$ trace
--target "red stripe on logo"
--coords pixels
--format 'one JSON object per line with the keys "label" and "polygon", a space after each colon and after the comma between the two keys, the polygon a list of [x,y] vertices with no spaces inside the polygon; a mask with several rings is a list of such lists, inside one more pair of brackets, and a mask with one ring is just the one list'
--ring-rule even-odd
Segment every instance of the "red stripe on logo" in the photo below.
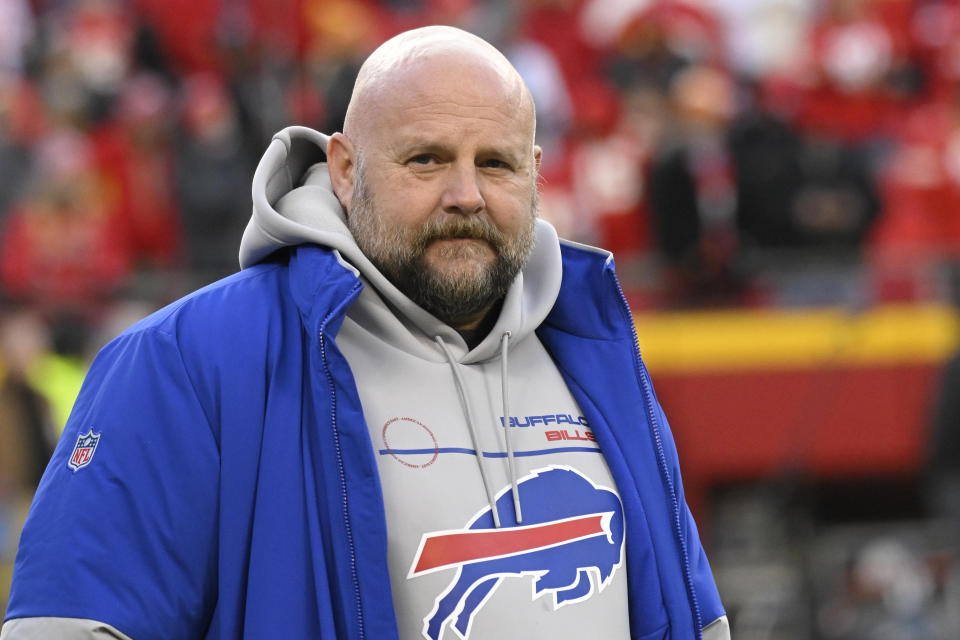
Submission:
{"label": "red stripe on logo", "polygon": [[604,534],[603,520],[605,513],[582,516],[565,520],[534,525],[497,529],[426,534],[412,575],[445,566],[461,564],[473,561],[511,555],[535,550],[578,539]]}

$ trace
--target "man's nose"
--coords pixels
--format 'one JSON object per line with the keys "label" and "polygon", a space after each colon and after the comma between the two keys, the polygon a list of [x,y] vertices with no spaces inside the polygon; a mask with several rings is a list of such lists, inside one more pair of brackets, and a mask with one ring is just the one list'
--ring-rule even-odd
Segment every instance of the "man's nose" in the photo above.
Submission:
{"label": "man's nose", "polygon": [[448,174],[448,181],[441,200],[441,205],[444,211],[464,215],[470,215],[478,213],[483,210],[485,203],[480,184],[476,166],[463,164],[464,166],[453,165]]}

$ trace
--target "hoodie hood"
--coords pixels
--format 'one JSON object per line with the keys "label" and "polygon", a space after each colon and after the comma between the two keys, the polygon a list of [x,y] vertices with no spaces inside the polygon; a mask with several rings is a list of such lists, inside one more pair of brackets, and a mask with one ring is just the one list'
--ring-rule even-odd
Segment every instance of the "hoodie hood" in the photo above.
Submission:
{"label": "hoodie hood", "polygon": [[[242,239],[240,250],[240,268],[252,266],[283,247],[312,243],[334,249],[342,262],[376,290],[361,292],[360,313],[367,314],[366,322],[390,333],[390,343],[429,359],[443,359],[435,341],[438,336],[450,347],[457,361],[466,364],[498,357],[499,336],[510,331],[510,341],[515,343],[534,331],[552,308],[560,288],[562,266],[558,238],[552,226],[540,219],[536,219],[534,248],[529,259],[510,287],[497,322],[481,343],[471,350],[456,331],[416,304],[391,283],[360,250],[347,226],[345,213],[333,191],[325,160],[325,150],[330,137],[306,127],[287,127],[275,135],[257,167],[252,184],[253,212]],[[372,295],[383,299],[378,305]],[[397,320],[405,330],[398,332]]]}
{"label": "hoodie hood", "polygon": [[[443,407],[442,415],[454,432],[461,423],[474,455],[495,526],[501,526],[496,494],[496,472],[484,460],[484,439],[502,434],[516,523],[522,523],[518,478],[510,428],[497,428],[510,422],[509,388],[511,380],[507,356],[514,348],[524,364],[537,372],[550,371],[558,378],[548,354],[533,333],[552,309],[559,293],[563,271],[557,234],[549,224],[536,219],[532,253],[504,296],[499,316],[488,334],[472,350],[456,330],[426,311],[395,287],[360,250],[347,225],[345,213],[334,193],[324,156],[329,137],[304,127],[290,127],[276,134],[257,168],[253,182],[253,214],[241,241],[240,258],[242,268],[249,267],[281,248],[310,242],[331,248],[343,265],[354,271],[365,285],[348,311],[337,342],[354,371],[363,398],[361,402],[368,425],[386,425],[379,412],[385,404],[406,396],[419,398],[423,381],[432,378],[431,388],[441,388],[444,380],[452,379],[456,393],[433,401],[433,408]],[[395,371],[419,371],[406,393]],[[570,393],[561,382],[535,395],[540,401],[561,389],[565,399]],[[499,403],[488,393],[492,377],[500,381]],[[445,363],[447,371],[437,380],[435,363]],[[463,477],[477,478],[474,471],[457,465]],[[389,379],[378,383],[375,377],[384,371],[392,372]],[[493,418],[492,404],[500,405],[499,418]],[[366,361],[364,355],[375,353],[374,361]],[[371,442],[384,435],[371,432]],[[500,450],[499,442],[485,449]],[[541,384],[545,375],[535,376]],[[514,384],[521,375],[513,374]],[[464,422],[453,418],[459,413]]]}

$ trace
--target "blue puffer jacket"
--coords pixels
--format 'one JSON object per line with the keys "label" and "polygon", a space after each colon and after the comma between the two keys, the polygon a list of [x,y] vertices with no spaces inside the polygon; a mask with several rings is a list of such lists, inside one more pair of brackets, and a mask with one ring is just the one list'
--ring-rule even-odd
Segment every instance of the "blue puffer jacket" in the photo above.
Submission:
{"label": "blue puffer jacket", "polygon": [[[376,462],[354,382],[335,339],[346,311],[363,286],[327,249],[305,244],[194,293],[138,323],[102,350],[92,367],[60,443],[43,478],[21,539],[7,618],[45,616],[87,618],[106,622],[134,638],[326,638],[383,640],[397,637],[386,558],[386,527]],[[616,481],[625,511],[632,637],[639,639],[696,639],[702,626],[724,614],[707,562],[684,500],[673,441],[637,349],[632,320],[608,259],[587,249],[564,245],[563,287],[554,309],[538,331],[590,423]],[[75,470],[68,465],[79,436],[92,432],[100,436],[89,462]]]}

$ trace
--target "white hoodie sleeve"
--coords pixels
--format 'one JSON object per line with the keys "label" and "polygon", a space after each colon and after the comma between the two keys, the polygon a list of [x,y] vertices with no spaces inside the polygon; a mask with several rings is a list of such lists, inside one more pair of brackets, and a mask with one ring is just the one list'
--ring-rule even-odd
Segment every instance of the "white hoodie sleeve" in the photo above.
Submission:
{"label": "white hoodie sleeve", "polygon": [[704,627],[702,631],[702,636],[703,640],[731,640],[731,635],[730,628],[728,620],[726,616],[721,616]]}
{"label": "white hoodie sleeve", "polygon": [[56,638],[66,640],[132,640],[130,637],[107,624],[98,621],[86,619],[53,617],[32,617],[8,620],[0,631],[0,640],[47,640],[51,638]]}

